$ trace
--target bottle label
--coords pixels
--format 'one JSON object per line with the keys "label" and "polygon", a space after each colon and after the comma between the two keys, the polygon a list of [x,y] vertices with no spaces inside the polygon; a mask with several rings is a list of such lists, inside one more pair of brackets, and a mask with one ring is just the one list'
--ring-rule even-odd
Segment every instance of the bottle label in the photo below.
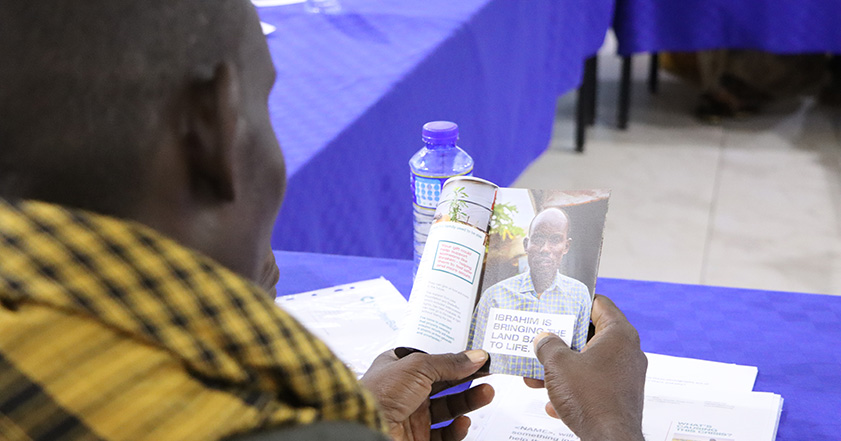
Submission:
{"label": "bottle label", "polygon": [[[417,206],[434,210],[437,206],[444,182],[450,177],[431,177],[423,176],[411,173],[411,181],[413,193],[413,201]],[[466,172],[455,176],[472,176],[472,169]]]}

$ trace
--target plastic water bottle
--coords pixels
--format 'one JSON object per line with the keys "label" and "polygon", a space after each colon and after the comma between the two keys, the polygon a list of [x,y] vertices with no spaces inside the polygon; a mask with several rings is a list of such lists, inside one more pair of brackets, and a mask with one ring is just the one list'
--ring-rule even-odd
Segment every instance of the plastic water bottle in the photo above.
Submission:
{"label": "plastic water bottle", "polygon": [[413,195],[413,206],[414,264],[413,275],[416,274],[444,182],[449,178],[455,176],[472,176],[474,161],[464,150],[457,146],[458,134],[458,127],[456,123],[445,121],[434,121],[424,124],[422,131],[422,138],[425,145],[409,161],[411,172],[411,187]]}

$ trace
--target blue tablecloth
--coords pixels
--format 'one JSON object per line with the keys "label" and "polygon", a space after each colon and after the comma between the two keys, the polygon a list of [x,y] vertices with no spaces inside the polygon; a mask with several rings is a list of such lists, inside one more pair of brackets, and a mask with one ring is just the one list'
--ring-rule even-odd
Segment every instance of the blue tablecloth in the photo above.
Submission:
{"label": "blue tablecloth", "polygon": [[[596,291],[613,299],[639,331],[643,349],[649,352],[757,366],[759,370],[755,390],[779,393],[785,401],[777,440],[838,440],[841,431],[841,297],[821,295],[789,293],[599,278]],[[281,295],[384,276],[392,282],[405,297],[410,293],[412,264],[408,261],[299,253],[276,252],[281,275],[277,291]]]}
{"label": "blue tablecloth", "polygon": [[619,54],[628,55],[639,52],[678,51],[691,51],[724,48],[739,49],[753,49],[776,53],[841,52],[841,1],[835,0],[617,0],[614,27],[617,37]]}
{"label": "blue tablecloth", "polygon": [[462,146],[476,159],[475,175],[508,186],[549,144],[557,95],[579,85],[584,58],[597,52],[612,17],[613,0],[476,0],[407,2],[396,0],[342,0],[345,12],[336,16],[304,13],[302,4],[258,9],[261,19],[279,28],[267,39],[279,76],[269,102],[272,121],[286,157],[289,183],[284,204],[274,230],[272,244],[275,249],[404,258],[411,258],[411,207],[408,160],[421,146],[420,127],[427,121],[445,119],[459,123]]}

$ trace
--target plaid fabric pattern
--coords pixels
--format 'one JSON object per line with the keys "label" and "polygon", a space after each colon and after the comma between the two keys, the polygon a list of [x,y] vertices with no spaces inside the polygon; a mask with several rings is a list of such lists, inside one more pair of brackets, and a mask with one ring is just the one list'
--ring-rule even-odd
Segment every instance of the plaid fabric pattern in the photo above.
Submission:
{"label": "plaid fabric pattern", "polygon": [[346,420],[385,430],[372,398],[359,386],[354,375],[324,345],[287,314],[275,306],[267,293],[206,257],[185,248],[142,225],[39,202],[23,202],[13,205],[0,199],[0,439],[21,440],[213,439],[262,427],[306,424],[318,420]]}
{"label": "plaid fabric pattern", "polygon": [[[529,271],[502,281],[485,290],[480,299],[473,316],[469,337],[472,349],[482,349],[488,317],[491,308],[497,308],[533,312],[569,315],[576,315],[576,319],[573,339],[571,347],[579,351],[586,343],[592,304],[592,300],[588,288],[582,282],[558,273],[552,285],[538,299]],[[512,356],[491,353],[491,372],[509,374],[531,378],[543,379],[544,374],[542,366],[536,358]]]}

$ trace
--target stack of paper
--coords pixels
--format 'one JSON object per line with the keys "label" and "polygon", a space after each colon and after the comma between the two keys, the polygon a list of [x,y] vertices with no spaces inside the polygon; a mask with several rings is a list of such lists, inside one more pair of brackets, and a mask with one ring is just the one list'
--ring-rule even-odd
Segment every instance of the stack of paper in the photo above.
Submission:
{"label": "stack of paper", "polygon": [[[265,7],[280,6],[292,4],[302,3],[306,0],[252,0],[252,3],[257,7]],[[269,35],[276,31],[277,27],[269,23],[263,22],[261,20],[261,27],[264,35]]]}
{"label": "stack of paper", "polygon": [[[646,354],[649,360],[645,391],[645,405],[643,415],[643,433],[647,441],[771,441],[775,439],[783,400],[779,395],[752,391],[758,370],[753,367],[653,354]],[[578,439],[562,422],[546,415],[544,407],[548,400],[546,390],[528,388],[520,378],[508,376],[492,376],[481,380],[495,386],[496,396],[492,404],[469,415],[473,421],[467,440],[507,439],[524,441],[571,440]]]}
{"label": "stack of paper", "polygon": [[292,315],[307,328],[326,343],[335,354],[359,376],[366,372],[375,358],[384,351],[393,348],[400,322],[406,314],[407,301],[387,279],[381,278],[328,288],[309,292],[278,297],[275,303]]}
{"label": "stack of paper", "polygon": [[306,0],[252,0],[253,4],[258,7],[265,7],[280,6],[292,4],[302,3]]}

